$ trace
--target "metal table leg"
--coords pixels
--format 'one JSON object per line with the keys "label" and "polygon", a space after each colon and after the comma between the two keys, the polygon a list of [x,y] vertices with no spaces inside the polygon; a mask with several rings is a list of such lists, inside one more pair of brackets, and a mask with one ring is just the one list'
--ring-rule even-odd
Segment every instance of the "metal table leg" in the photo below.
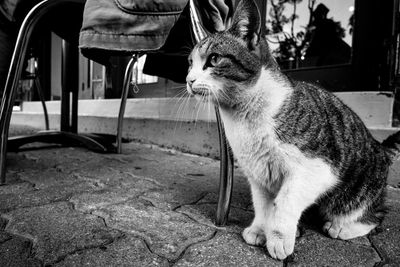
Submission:
{"label": "metal table leg", "polygon": [[45,129],[48,130],[50,129],[49,122],[49,118],[47,109],[44,95],[43,94],[39,79],[39,78],[37,75],[34,79],[35,86],[39,97],[42,104],[44,114],[45,122]]}

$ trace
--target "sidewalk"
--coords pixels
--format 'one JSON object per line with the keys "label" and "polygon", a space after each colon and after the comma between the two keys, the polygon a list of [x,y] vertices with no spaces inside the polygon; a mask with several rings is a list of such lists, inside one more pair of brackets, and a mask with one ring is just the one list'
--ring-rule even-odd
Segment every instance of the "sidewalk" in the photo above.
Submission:
{"label": "sidewalk", "polygon": [[249,190],[245,179],[237,168],[228,227],[216,228],[213,223],[215,214],[219,179],[219,162],[208,158],[190,155],[141,144],[130,143],[123,146],[123,154],[97,154],[81,148],[48,148],[8,154],[7,185],[0,186],[0,266],[213,266],[400,266],[400,164],[396,164],[392,170],[388,188],[390,210],[382,226],[370,236],[348,241],[333,240],[314,230],[302,227],[300,237],[296,240],[295,254],[283,262],[271,259],[263,248],[247,246],[239,234],[251,221],[253,216]]}

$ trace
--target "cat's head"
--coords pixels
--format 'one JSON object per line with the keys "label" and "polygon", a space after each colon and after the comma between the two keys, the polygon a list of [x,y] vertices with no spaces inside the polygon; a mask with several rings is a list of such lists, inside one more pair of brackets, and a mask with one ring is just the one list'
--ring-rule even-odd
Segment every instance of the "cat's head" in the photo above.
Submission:
{"label": "cat's head", "polygon": [[239,99],[253,86],[258,79],[262,68],[276,68],[276,64],[270,53],[268,46],[265,39],[261,34],[261,19],[259,11],[253,0],[241,0],[233,16],[231,26],[224,31],[213,34],[199,42],[194,48],[189,57],[189,72],[186,79],[188,92],[203,99],[207,96],[214,102],[222,106],[234,106]]}

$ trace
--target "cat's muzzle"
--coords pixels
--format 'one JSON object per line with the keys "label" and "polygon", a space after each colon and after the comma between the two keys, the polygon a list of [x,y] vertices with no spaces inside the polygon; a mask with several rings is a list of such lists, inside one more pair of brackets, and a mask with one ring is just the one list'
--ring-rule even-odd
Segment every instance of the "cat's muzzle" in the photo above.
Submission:
{"label": "cat's muzzle", "polygon": [[208,96],[210,94],[210,90],[208,88],[199,86],[196,86],[191,88],[192,94],[197,95],[204,96]]}
{"label": "cat's muzzle", "polygon": [[201,89],[192,90],[195,92],[193,93],[199,95],[203,96],[207,96],[211,93],[210,92],[209,90],[204,88],[199,88]]}

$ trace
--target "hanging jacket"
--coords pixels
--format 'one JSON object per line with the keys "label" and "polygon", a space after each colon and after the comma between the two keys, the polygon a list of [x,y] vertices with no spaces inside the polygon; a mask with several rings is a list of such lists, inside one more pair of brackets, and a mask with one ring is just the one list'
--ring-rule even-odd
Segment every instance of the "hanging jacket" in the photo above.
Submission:
{"label": "hanging jacket", "polygon": [[107,57],[114,54],[130,54],[134,51],[151,51],[158,50],[164,43],[171,29],[178,19],[188,1],[189,0],[155,0],[151,1],[143,0],[87,0],[85,5],[81,32],[80,33],[79,45],[82,52],[85,56],[101,63],[107,61]]}
{"label": "hanging jacket", "polygon": [[[150,53],[144,68],[144,73],[164,77],[179,82],[184,82],[187,70],[187,56],[195,42],[192,35],[188,0],[87,0],[85,6],[82,27],[79,40],[81,52],[85,56],[102,64],[107,64],[111,55],[130,55],[134,52],[143,52]],[[211,33],[222,29],[232,12],[232,0],[196,0],[195,4],[205,28]]]}

